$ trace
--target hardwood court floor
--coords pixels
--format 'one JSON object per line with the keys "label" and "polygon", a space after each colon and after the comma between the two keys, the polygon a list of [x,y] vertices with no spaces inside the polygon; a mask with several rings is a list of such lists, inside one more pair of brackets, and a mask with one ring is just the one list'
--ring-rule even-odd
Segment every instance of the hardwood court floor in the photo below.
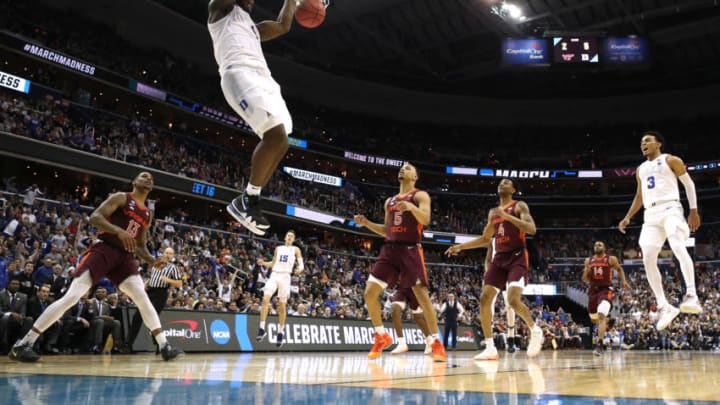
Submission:
{"label": "hardwood court floor", "polygon": [[451,352],[449,363],[435,363],[418,351],[392,357],[387,351],[380,359],[368,361],[365,352],[189,354],[168,364],[150,353],[127,356],[47,356],[35,364],[14,363],[5,358],[0,360],[0,404],[174,404],[321,404],[332,403],[355,404],[511,404],[609,403],[625,404],[684,403],[720,403],[720,365],[720,354],[693,352],[609,352],[599,359],[586,351],[549,351],[530,361],[523,352],[512,355],[501,354],[499,362],[473,362],[474,352]]}

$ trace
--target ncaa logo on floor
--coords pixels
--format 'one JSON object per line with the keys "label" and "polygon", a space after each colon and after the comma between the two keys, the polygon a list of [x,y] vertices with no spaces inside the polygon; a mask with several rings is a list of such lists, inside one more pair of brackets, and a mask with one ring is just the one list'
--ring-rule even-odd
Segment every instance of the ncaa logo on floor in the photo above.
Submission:
{"label": "ncaa logo on floor", "polygon": [[211,324],[210,330],[213,340],[218,344],[223,345],[227,344],[230,340],[230,331],[229,327],[226,322],[219,319],[215,319]]}

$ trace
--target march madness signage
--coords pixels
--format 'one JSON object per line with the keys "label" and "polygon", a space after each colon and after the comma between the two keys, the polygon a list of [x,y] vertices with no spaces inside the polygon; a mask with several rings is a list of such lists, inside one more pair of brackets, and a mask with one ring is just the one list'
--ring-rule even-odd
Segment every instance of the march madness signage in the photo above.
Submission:
{"label": "march madness signage", "polygon": [[[276,319],[270,318],[266,328],[268,335],[262,343],[256,343],[255,338],[258,331],[259,315],[251,314],[235,314],[215,312],[200,312],[180,310],[165,310],[160,315],[165,335],[170,343],[179,347],[188,352],[255,351],[277,351],[275,336],[278,331]],[[374,342],[374,329],[368,321],[297,317],[288,316],[285,328],[285,345],[279,350],[288,351],[358,351],[369,350]],[[422,333],[414,323],[403,323],[403,333],[410,350],[423,350],[425,343]],[[459,350],[477,350],[471,327],[461,326],[457,328],[459,337],[457,346]],[[154,350],[148,333],[140,333],[133,348],[137,350]],[[385,327],[395,340],[396,336],[391,323],[386,323]]]}

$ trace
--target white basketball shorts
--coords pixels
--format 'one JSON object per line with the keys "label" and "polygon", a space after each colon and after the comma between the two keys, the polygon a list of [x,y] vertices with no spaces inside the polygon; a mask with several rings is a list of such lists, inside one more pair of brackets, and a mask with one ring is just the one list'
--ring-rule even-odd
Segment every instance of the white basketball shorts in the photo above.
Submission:
{"label": "white basketball shorts", "polygon": [[264,296],[271,296],[277,291],[279,300],[282,302],[286,302],[288,298],[290,293],[291,281],[291,273],[281,273],[273,272],[263,288]]}
{"label": "white basketball shorts", "polygon": [[221,79],[221,87],[226,100],[229,104],[261,139],[266,131],[282,124],[288,136],[292,131],[292,121],[291,117],[281,93],[280,87],[267,70],[253,67],[237,66],[230,66],[223,73]]}
{"label": "white basketball shorts", "polygon": [[683,233],[685,240],[690,236],[689,227],[685,219],[683,207],[680,202],[670,201],[670,202],[646,209],[644,213],[644,221],[639,240],[639,246],[649,246],[662,247],[666,240],[668,235],[672,235],[679,230]]}

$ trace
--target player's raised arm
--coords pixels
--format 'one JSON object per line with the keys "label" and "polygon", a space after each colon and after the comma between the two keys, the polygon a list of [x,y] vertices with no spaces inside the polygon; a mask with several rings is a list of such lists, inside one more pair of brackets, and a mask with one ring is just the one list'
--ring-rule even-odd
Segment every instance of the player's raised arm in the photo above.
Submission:
{"label": "player's raised arm", "polygon": [[296,0],[285,0],[282,8],[277,18],[275,21],[269,20],[263,21],[255,25],[259,33],[261,41],[267,41],[278,37],[285,34],[290,30],[297,5]]}
{"label": "player's raised arm", "polygon": [[626,232],[626,228],[633,216],[639,211],[643,204],[641,184],[641,181],[639,177],[639,173],[636,172],[636,179],[637,183],[636,192],[635,196],[630,208],[627,213],[625,217],[621,220],[618,226],[618,230],[623,234]]}
{"label": "player's raised arm", "polygon": [[668,165],[681,183],[685,189],[686,194],[690,211],[687,220],[690,229],[693,233],[699,228],[701,223],[697,208],[697,199],[695,186],[693,181],[687,172],[684,162],[679,157],[670,155],[667,159]]}
{"label": "player's raised arm", "polygon": [[467,242],[462,243],[452,246],[446,250],[445,254],[449,256],[457,254],[463,250],[471,249],[488,246],[491,242],[494,234],[494,228],[492,224],[492,216],[496,210],[491,210],[488,216],[488,221],[481,236]]}
{"label": "player's raised arm", "polygon": [[609,262],[610,266],[617,272],[622,284],[623,288],[629,290],[631,287],[626,278],[626,275],[616,256],[609,256]]}
{"label": "player's raised arm", "polygon": [[236,3],[235,0],[211,0],[208,5],[208,23],[212,24],[213,23],[218,21],[223,18],[232,10]]}
{"label": "player's raised arm", "polygon": [[125,230],[113,224],[108,220],[115,211],[125,205],[127,201],[127,194],[120,192],[114,194],[109,197],[97,208],[92,213],[89,220],[90,225],[104,232],[116,235],[122,243],[126,251],[131,252],[135,252],[136,243],[135,239]]}

